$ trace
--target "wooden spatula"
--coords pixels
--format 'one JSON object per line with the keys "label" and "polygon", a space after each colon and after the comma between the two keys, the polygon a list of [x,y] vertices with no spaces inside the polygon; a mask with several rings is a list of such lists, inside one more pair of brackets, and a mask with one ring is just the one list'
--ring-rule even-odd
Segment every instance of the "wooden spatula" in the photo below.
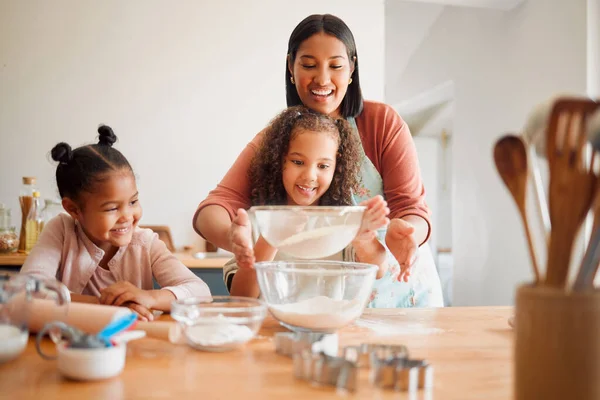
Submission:
{"label": "wooden spatula", "polygon": [[591,169],[585,165],[585,147],[587,142],[585,123],[588,116],[597,108],[598,104],[590,99],[580,98],[564,98],[556,101],[551,115],[547,133],[547,156],[550,172],[549,197],[549,204],[551,224],[550,242],[548,251],[546,285],[564,289],[567,280],[573,245],[582,224],[589,210],[596,188],[597,178]]}
{"label": "wooden spatula", "polygon": [[540,275],[536,255],[531,236],[526,211],[526,194],[528,178],[528,155],[525,143],[520,137],[512,135],[506,135],[499,139],[494,146],[494,159],[498,172],[511,194],[517,206],[522,219],[532,264],[534,271],[536,283],[540,281]]}
{"label": "wooden spatula", "polygon": [[[593,201],[592,210],[594,215],[592,233],[576,279],[573,285],[573,291],[585,291],[594,289],[594,279],[600,264],[600,184],[597,183],[596,193]],[[587,121],[587,131],[588,139],[592,146],[592,150],[595,154],[600,153],[600,107]],[[594,158],[592,159],[592,169]]]}

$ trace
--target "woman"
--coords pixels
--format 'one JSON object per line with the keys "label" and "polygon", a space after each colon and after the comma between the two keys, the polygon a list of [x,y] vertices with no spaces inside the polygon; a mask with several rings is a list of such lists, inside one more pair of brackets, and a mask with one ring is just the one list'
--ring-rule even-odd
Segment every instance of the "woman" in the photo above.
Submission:
{"label": "woman", "polygon": [[[310,15],[299,23],[290,36],[286,64],[286,94],[288,106],[303,105],[315,111],[335,117],[344,117],[352,125],[362,144],[364,154],[361,167],[362,186],[354,197],[357,204],[378,194],[384,195],[390,209],[390,223],[386,232],[382,232],[380,237],[397,263],[386,275],[375,283],[370,306],[382,307],[443,306],[440,283],[427,241],[430,234],[429,211],[424,199],[425,191],[421,180],[416,151],[408,126],[389,105],[363,100],[359,82],[358,60],[354,38],[350,30],[342,20],[333,15]],[[248,228],[246,219],[235,216],[235,209],[250,207],[250,189],[247,173],[250,163],[263,136],[262,131],[246,147],[220,183],[199,206],[194,217],[194,227],[198,233],[219,247],[230,250],[235,254],[247,254],[248,244],[239,233]],[[417,262],[413,262],[418,251]]]}

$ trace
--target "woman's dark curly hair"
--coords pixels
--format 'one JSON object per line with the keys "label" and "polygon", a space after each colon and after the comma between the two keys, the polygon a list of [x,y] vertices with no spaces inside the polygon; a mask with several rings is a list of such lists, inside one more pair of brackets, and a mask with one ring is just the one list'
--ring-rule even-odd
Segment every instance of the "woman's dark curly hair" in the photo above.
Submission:
{"label": "woman's dark curly hair", "polygon": [[285,205],[287,201],[287,194],[284,187],[282,174],[285,157],[288,152],[290,143],[295,137],[299,129],[328,134],[335,138],[338,142],[335,172],[330,186],[319,200],[319,205],[352,205],[352,193],[357,191],[360,179],[359,175],[361,156],[358,135],[354,134],[350,125],[345,119],[337,119],[318,113],[303,106],[294,106],[286,109],[273,119],[266,129],[260,146],[252,162],[248,173],[251,186],[251,199],[253,205]]}

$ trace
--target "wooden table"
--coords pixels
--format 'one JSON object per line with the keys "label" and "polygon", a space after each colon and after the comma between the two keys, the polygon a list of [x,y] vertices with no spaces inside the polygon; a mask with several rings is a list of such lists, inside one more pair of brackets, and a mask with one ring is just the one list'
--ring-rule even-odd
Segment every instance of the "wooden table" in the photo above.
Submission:
{"label": "wooden table", "polygon": [[[55,361],[44,361],[37,354],[31,337],[26,351],[19,358],[0,367],[0,398],[28,399],[41,398],[47,400],[72,398],[99,399],[138,399],[161,398],[184,399],[308,399],[312,400],[348,397],[358,399],[498,399],[512,398],[512,360],[513,334],[506,321],[513,310],[508,307],[476,307],[471,308],[367,310],[360,320],[380,327],[376,330],[353,324],[339,333],[341,345],[355,344],[366,341],[405,344],[414,358],[427,358],[434,367],[434,388],[429,394],[419,390],[416,396],[374,388],[369,384],[366,371],[361,373],[358,392],[343,397],[331,388],[316,388],[293,377],[291,359],[275,354],[272,338],[274,332],[284,330],[270,317],[264,323],[259,337],[242,349],[225,353],[209,353],[197,351],[182,345],[175,345],[155,339],[146,338],[129,344],[126,368],[120,376],[101,382],[72,382],[61,377],[55,367]],[[395,326],[396,335],[384,336],[383,329]],[[48,339],[46,346],[52,346]]]}

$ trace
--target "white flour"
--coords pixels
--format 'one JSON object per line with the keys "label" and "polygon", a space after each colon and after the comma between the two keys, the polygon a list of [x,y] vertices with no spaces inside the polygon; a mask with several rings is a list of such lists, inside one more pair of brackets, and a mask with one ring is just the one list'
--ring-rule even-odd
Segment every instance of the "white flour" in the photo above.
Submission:
{"label": "white flour", "polygon": [[205,347],[216,347],[240,344],[244,343],[251,339],[254,335],[253,331],[245,325],[239,325],[227,322],[220,322],[215,317],[215,322],[191,326],[186,329],[186,335],[191,345]]}
{"label": "white flour", "polygon": [[337,225],[333,226],[328,226],[300,232],[285,239],[277,244],[278,249],[290,255],[300,258],[314,259],[328,257],[344,249],[354,238],[360,226],[358,225]]}
{"label": "white flour", "polygon": [[370,319],[366,316],[357,319],[354,323],[355,325],[369,329],[379,336],[415,335],[424,335],[439,334],[446,331],[443,329],[428,326],[418,323],[399,322]]}
{"label": "white flour", "polygon": [[279,320],[290,325],[307,329],[320,330],[334,330],[339,329],[347,325],[362,314],[363,305],[354,300],[334,300],[325,296],[318,296],[295,303],[290,303],[282,305],[271,305],[270,309],[274,316]]}
{"label": "white flour", "polygon": [[0,324],[0,363],[5,362],[17,357],[25,348],[28,338],[27,332],[24,332],[15,326],[6,324]]}

